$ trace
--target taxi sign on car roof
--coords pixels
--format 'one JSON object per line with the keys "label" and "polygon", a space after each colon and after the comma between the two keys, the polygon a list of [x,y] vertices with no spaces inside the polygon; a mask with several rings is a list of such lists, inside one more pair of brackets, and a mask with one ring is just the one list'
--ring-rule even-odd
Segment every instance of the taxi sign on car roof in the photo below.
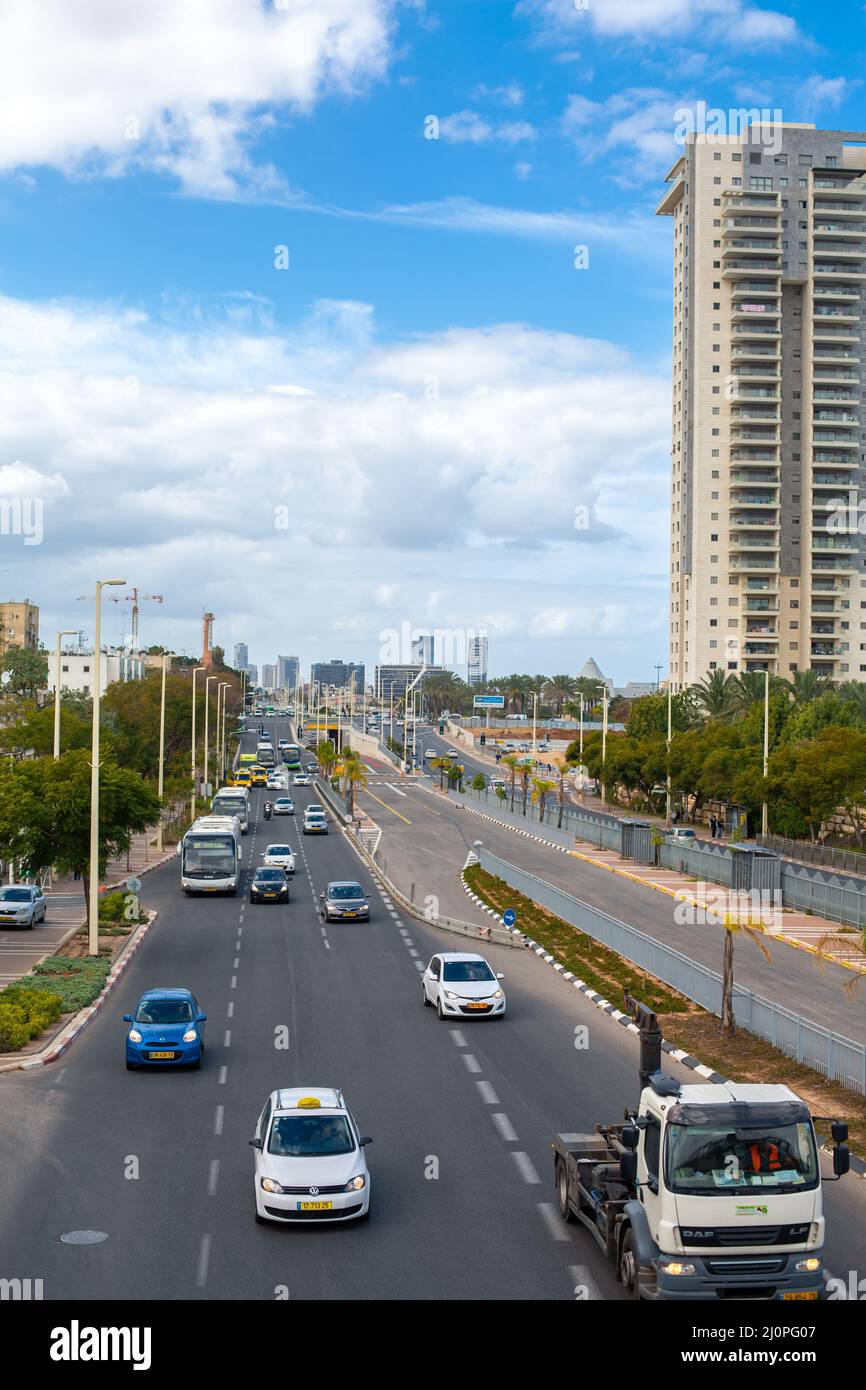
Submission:
{"label": "taxi sign on car roof", "polygon": [[297,1105],[298,1108],[321,1108],[321,1102],[317,1097],[311,1096],[298,1098]]}

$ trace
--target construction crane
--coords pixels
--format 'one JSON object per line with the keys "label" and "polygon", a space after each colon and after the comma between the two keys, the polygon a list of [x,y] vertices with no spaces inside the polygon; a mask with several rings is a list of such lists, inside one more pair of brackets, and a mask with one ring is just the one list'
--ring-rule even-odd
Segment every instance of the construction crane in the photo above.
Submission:
{"label": "construction crane", "polygon": [[110,595],[110,601],[116,603],[132,602],[132,626],[130,644],[130,650],[135,651],[140,650],[139,637],[139,601],[154,601],[160,603],[164,601],[163,596],[155,594],[148,595],[140,594],[137,587],[133,587],[128,595],[116,597]]}

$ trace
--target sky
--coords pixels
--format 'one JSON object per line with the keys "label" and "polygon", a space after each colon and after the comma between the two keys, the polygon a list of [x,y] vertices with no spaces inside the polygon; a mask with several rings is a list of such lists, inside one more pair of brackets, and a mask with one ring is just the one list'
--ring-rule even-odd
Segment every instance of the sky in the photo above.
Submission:
{"label": "sky", "polygon": [[[38,603],[46,647],[62,627],[92,635],[94,581],[118,576],[164,602],[142,601],[142,640],[192,655],[200,651],[202,612],[215,613],[214,640],[229,652],[242,640],[257,665],[283,655],[375,663],[407,629],[437,632],[456,665],[468,634],[487,632],[491,674],[577,672],[590,654],[616,682],[652,679],[666,658],[670,425],[671,221],[654,216],[684,110],[768,108],[784,119],[851,131],[866,128],[866,6],[846,0],[829,5],[715,0],[159,0],[135,7],[108,0],[4,0],[0,18],[0,594]],[[129,641],[129,601],[105,605],[103,640]]]}

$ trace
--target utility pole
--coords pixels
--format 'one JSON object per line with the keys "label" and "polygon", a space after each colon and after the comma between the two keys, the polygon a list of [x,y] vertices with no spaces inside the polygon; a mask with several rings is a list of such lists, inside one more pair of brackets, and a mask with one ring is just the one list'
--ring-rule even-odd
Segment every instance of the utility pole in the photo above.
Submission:
{"label": "utility pole", "polygon": [[203,779],[205,795],[207,795],[208,777],[209,751],[209,685],[212,681],[216,682],[219,677],[210,675],[206,677],[205,688],[205,720],[204,743],[204,775]]}
{"label": "utility pole", "polygon": [[164,787],[164,761],[166,672],[168,653],[163,652],[162,658],[160,711],[159,755],[158,768],[158,795],[160,802],[160,812],[157,831],[157,853],[163,853],[163,829],[162,802]]}
{"label": "utility pole", "polygon": [[191,824],[196,820],[196,793],[197,789],[196,780],[196,674],[205,669],[201,665],[192,669],[192,718],[191,741],[191,771],[192,781],[191,804]]}
{"label": "utility pole", "polygon": [[669,825],[671,821],[672,805],[670,759],[670,750],[672,734],[672,680],[669,674],[668,685],[667,716],[667,767],[666,790],[666,820]]}
{"label": "utility pole", "polygon": [[[764,723],[763,736],[763,774],[765,785],[768,774],[769,744],[769,665],[764,672],[765,678]],[[768,833],[768,806],[765,789],[762,807],[762,836],[766,837]]]}
{"label": "utility pole", "polygon": [[92,732],[90,834],[88,955],[98,956],[99,912],[99,809],[100,731],[101,659],[101,596],[103,588],[109,586],[122,586],[126,581],[118,579],[96,582],[94,657],[94,666],[92,688]]}

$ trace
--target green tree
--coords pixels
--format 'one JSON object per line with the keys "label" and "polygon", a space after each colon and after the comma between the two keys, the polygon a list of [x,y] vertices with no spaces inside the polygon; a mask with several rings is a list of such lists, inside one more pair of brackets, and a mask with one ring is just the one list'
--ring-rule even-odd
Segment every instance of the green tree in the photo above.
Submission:
{"label": "green tree", "polygon": [[556,717],[561,717],[564,704],[574,693],[575,683],[574,678],[566,674],[551,676],[544,684],[544,694],[556,712]]}
{"label": "green tree", "polygon": [[342,780],[348,792],[349,800],[348,809],[350,817],[354,814],[355,794],[356,788],[363,789],[367,784],[367,776],[366,769],[358,754],[346,748],[337,762],[335,770]]}
{"label": "green tree", "polygon": [[866,799],[866,734],[842,728],[827,727],[815,739],[795,744],[786,744],[777,749],[769,761],[768,788],[798,812],[808,828],[810,837],[815,840],[823,823],[840,808],[847,808],[851,815]]}
{"label": "green tree", "polygon": [[730,716],[733,703],[733,678],[725,671],[717,669],[706,676],[692,688],[695,699],[699,707],[708,717],[723,719]]}
{"label": "green tree", "polygon": [[0,686],[0,690],[16,695],[34,697],[38,690],[46,688],[48,675],[48,659],[45,652],[19,647],[10,647],[0,659],[0,672],[10,678]]}
{"label": "green tree", "polygon": [[483,774],[479,772],[475,776],[470,784],[473,789],[480,793],[481,791],[486,789],[486,779]]}
{"label": "green tree", "polygon": [[834,688],[834,682],[829,678],[821,675],[813,669],[796,670],[789,681],[784,682],[788,689],[793,702],[797,707],[805,705]]}
{"label": "green tree", "polygon": [[333,743],[329,740],[324,740],[316,744],[316,758],[326,777],[329,781],[333,774],[333,770],[337,760],[337,755]]}
{"label": "green tree", "polygon": [[533,776],[532,781],[533,789],[531,795],[531,800],[538,805],[539,817],[539,821],[543,821],[546,799],[549,793],[556,789],[556,783],[553,781]]}
{"label": "green tree", "polygon": [[832,689],[803,704],[791,706],[784,732],[785,742],[797,743],[815,738],[827,727],[844,727],[863,730],[864,724],[859,704]]}
{"label": "green tree", "polygon": [[[0,727],[0,750],[18,755],[31,754],[42,756],[53,753],[54,729],[54,702],[40,709],[30,704],[18,721]],[[60,751],[89,747],[91,740],[91,720],[82,718],[61,699],[60,710]]]}
{"label": "green tree", "polygon": [[507,771],[510,790],[510,810],[514,812],[514,804],[516,779],[521,767],[519,760],[513,755],[506,755],[501,760],[501,766]]}

